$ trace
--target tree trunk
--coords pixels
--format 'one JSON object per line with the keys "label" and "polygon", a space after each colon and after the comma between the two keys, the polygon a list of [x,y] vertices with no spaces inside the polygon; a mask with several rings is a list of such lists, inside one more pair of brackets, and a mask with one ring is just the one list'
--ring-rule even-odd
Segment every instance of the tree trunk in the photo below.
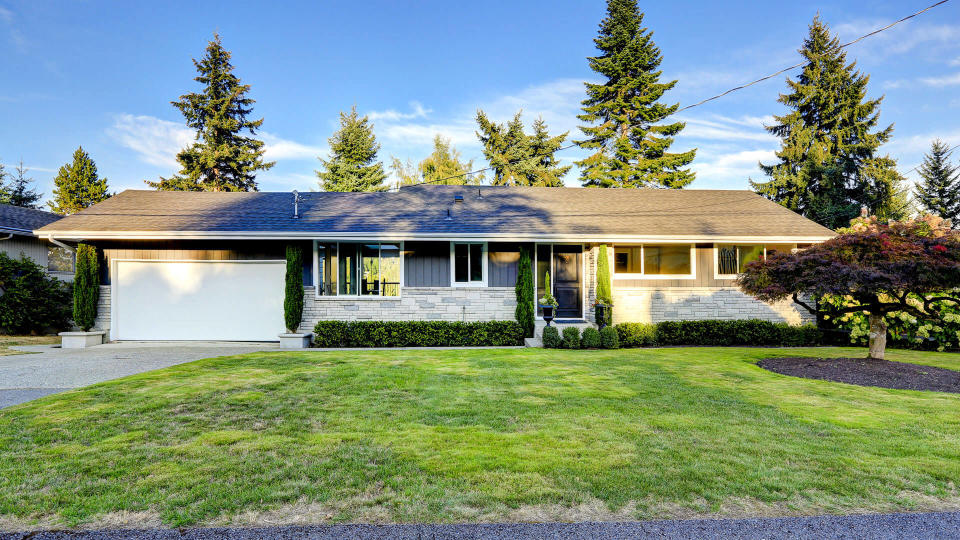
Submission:
{"label": "tree trunk", "polygon": [[882,314],[875,314],[871,312],[869,315],[869,323],[870,327],[869,336],[869,359],[882,360],[884,359],[886,341],[887,325]]}

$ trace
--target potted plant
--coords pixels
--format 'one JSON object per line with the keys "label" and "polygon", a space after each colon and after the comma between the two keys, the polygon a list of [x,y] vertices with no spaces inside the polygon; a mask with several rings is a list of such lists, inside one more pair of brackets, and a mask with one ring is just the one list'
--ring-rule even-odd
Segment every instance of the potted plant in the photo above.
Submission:
{"label": "potted plant", "polygon": [[284,315],[287,332],[279,335],[280,346],[284,349],[294,349],[309,348],[313,333],[301,333],[297,331],[302,321],[303,309],[302,250],[301,246],[288,245],[286,249],[286,263],[284,310]]}
{"label": "potted plant", "polygon": [[97,307],[99,296],[99,270],[96,249],[91,245],[79,244],[76,251],[76,258],[75,275],[73,289],[73,317],[75,325],[82,331],[75,332],[71,331],[59,333],[62,348],[84,348],[102,344],[106,332],[102,330],[93,330],[96,323]]}
{"label": "potted plant", "polygon": [[552,294],[552,290],[549,271],[545,276],[545,295],[539,299],[539,306],[542,311],[543,319],[548,327],[550,324],[554,318],[555,309],[559,304]]}

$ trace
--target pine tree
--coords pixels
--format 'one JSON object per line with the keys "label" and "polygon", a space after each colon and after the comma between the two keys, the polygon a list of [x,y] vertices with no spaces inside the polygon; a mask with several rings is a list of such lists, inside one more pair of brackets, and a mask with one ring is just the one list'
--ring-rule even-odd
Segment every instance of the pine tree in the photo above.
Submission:
{"label": "pine tree", "polygon": [[422,183],[426,182],[437,185],[452,185],[481,184],[484,178],[483,173],[468,174],[473,168],[473,159],[462,163],[460,151],[453,147],[450,140],[445,138],[438,134],[434,139],[434,150],[430,155],[415,166],[408,160],[406,164],[393,156],[391,167],[398,179],[398,186]]}
{"label": "pine tree", "polygon": [[644,14],[639,10],[636,0],[607,0],[607,15],[600,24],[599,34],[594,42],[601,55],[588,58],[591,69],[605,78],[601,84],[585,83],[587,94],[579,119],[589,124],[580,128],[587,138],[576,143],[582,148],[592,150],[594,154],[576,163],[581,169],[581,179],[585,186],[608,187],[645,187],[682,188],[694,180],[694,173],[684,168],[694,160],[696,150],[679,153],[667,152],[676,136],[685,126],[684,122],[663,123],[678,108],[678,104],[666,105],[660,102],[665,93],[674,87],[676,80],[665,83],[658,82],[663,72],[658,69],[662,61],[661,51],[652,40],[652,32],[642,26]]}
{"label": "pine tree", "polygon": [[8,175],[2,162],[0,162],[0,203],[6,204],[9,199],[9,192],[7,187],[5,181]]}
{"label": "pine tree", "polygon": [[[42,198],[43,195],[30,187],[34,180],[26,176],[28,169],[24,166],[22,158],[15,170],[15,175],[8,175],[11,179],[11,183],[3,185],[2,192],[0,196],[0,202],[16,206],[28,208],[38,208],[37,202]],[[2,183],[2,175],[0,175],[0,183]]]}
{"label": "pine tree", "polygon": [[938,139],[931,144],[931,151],[924,156],[923,164],[917,169],[921,179],[915,187],[916,198],[919,204],[924,210],[949,220],[956,226],[960,224],[957,219],[960,215],[960,165],[953,165],[950,161],[951,151],[946,143]]}
{"label": "pine tree", "polygon": [[347,192],[382,191],[387,188],[382,184],[386,176],[382,163],[375,160],[380,147],[373,132],[373,125],[366,116],[360,117],[354,105],[349,114],[340,112],[340,128],[329,140],[331,155],[329,160],[320,159],[324,169],[316,172],[320,180],[320,187],[325,191]]}
{"label": "pine tree", "polygon": [[194,80],[204,85],[203,92],[183,94],[178,101],[171,102],[184,116],[187,126],[196,130],[195,142],[176,156],[182,168],[179,173],[170,178],[161,178],[159,182],[146,182],[149,186],[162,190],[189,191],[257,191],[256,171],[270,169],[276,162],[263,162],[264,143],[256,138],[240,134],[245,130],[254,136],[264,120],[248,120],[255,100],[246,96],[251,86],[242,84],[233,71],[230,52],[223,48],[220,36],[216,34],[208,44],[204,58],[193,61],[199,74]]}
{"label": "pine tree", "polygon": [[521,118],[522,111],[517,112],[506,125],[492,122],[482,110],[478,110],[476,118],[479,130],[477,135],[483,147],[484,154],[494,171],[493,185],[509,185],[546,187],[563,185],[562,178],[572,166],[561,166],[555,156],[556,151],[561,147],[568,133],[551,137],[545,122],[539,117],[533,124],[534,131],[533,135],[526,135]]}
{"label": "pine tree", "polygon": [[72,162],[61,166],[54,180],[53,200],[47,203],[52,212],[63,215],[73,214],[104,200],[112,196],[108,192],[108,182],[106,178],[99,177],[96,165],[89,155],[81,146],[74,152]]}
{"label": "pine tree", "polygon": [[901,219],[908,210],[903,177],[896,171],[896,162],[888,156],[878,156],[878,148],[892,136],[892,125],[877,131],[881,99],[866,100],[868,76],[857,71],[855,62],[848,63],[838,39],[830,34],[829,27],[816,16],[809,28],[809,34],[799,52],[807,61],[798,80],[786,79],[791,93],[781,94],[778,101],[792,110],[788,114],[774,117],[777,123],[766,129],[781,139],[781,149],[776,153],[779,163],[759,166],[770,179],[766,182],[750,182],[758,193],[829,228],[845,227],[864,205],[874,214],[886,219]]}

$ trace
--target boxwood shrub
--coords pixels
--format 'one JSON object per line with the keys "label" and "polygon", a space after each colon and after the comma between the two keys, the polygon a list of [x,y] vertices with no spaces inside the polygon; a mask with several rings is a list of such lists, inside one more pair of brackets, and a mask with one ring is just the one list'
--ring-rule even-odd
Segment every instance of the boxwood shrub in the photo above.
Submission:
{"label": "boxwood shrub", "polygon": [[654,324],[634,323],[622,323],[615,326],[622,347],[636,347],[660,345],[733,346],[810,346],[819,344],[822,338],[821,331],[813,325],[793,326],[786,323],[777,323],[756,319],[742,320],[666,321]]}
{"label": "boxwood shrub", "polygon": [[621,347],[618,332],[613,326],[606,326],[600,331],[601,345],[604,349],[617,349]]}
{"label": "boxwood shrub", "polygon": [[319,321],[314,328],[314,346],[326,348],[345,347],[436,347],[459,346],[514,346],[522,343],[524,329],[515,321],[494,321],[472,322],[438,321]]}
{"label": "boxwood shrub", "polygon": [[579,349],[581,337],[579,328],[572,326],[568,326],[563,329],[562,336],[562,346],[566,349]]}
{"label": "boxwood shrub", "polygon": [[542,343],[544,348],[560,348],[562,343],[559,331],[556,326],[548,326],[543,329],[542,338]]}
{"label": "boxwood shrub", "polygon": [[595,349],[600,347],[601,341],[600,333],[595,327],[588,327],[583,330],[581,338],[581,347],[585,349]]}

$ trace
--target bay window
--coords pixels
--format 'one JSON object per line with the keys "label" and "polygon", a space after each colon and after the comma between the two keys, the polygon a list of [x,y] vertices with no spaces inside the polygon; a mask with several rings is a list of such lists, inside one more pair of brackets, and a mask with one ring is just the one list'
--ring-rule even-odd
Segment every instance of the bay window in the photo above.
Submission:
{"label": "bay window", "polygon": [[691,244],[645,244],[641,245],[614,245],[614,276],[622,278],[693,278],[695,273],[693,252],[694,248]]}

